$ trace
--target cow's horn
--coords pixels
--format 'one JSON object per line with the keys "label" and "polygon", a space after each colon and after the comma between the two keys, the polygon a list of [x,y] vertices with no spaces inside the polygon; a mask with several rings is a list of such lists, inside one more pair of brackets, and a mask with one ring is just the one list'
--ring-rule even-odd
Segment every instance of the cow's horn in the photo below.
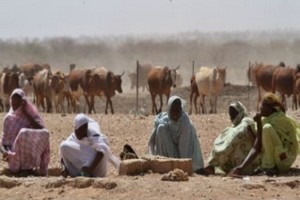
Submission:
{"label": "cow's horn", "polygon": [[123,71],[123,72],[120,76],[122,77],[125,73],[125,71]]}
{"label": "cow's horn", "polygon": [[180,64],[179,66],[178,66],[173,70],[176,70],[180,68]]}

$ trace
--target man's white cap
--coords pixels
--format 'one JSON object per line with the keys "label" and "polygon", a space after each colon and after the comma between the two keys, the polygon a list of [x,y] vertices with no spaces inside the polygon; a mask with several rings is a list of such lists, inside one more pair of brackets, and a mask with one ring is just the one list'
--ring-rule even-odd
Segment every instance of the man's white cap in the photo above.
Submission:
{"label": "man's white cap", "polygon": [[95,121],[93,120],[85,115],[86,114],[81,113],[79,114],[77,114],[74,121],[74,126],[75,130],[79,129],[79,128],[87,123]]}

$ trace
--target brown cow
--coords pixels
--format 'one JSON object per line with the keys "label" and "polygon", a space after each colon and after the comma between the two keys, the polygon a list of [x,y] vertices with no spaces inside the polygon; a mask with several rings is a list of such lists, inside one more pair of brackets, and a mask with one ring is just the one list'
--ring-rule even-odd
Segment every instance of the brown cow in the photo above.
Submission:
{"label": "brown cow", "polygon": [[194,101],[194,105],[195,109],[197,115],[198,113],[197,102],[198,96],[199,98],[199,93],[197,85],[195,80],[195,76],[194,74],[191,78],[190,83],[190,109],[189,113],[191,116],[193,107],[193,103]]}
{"label": "brown cow", "polygon": [[83,76],[85,76],[87,69],[72,69],[69,75],[69,82],[72,99],[72,103],[73,111],[74,113],[79,112],[79,108],[80,102],[79,104],[80,97],[84,95],[83,89],[84,85],[83,80],[84,82]]}
{"label": "brown cow", "polygon": [[2,73],[0,83],[0,98],[2,99],[2,103],[0,105],[2,108],[3,111],[3,106],[4,106],[6,111],[10,110],[9,109],[9,98],[11,94],[14,89],[19,88],[19,75],[18,73],[13,71],[7,70],[6,72]]}
{"label": "brown cow", "polygon": [[258,85],[256,83],[255,73],[256,69],[260,66],[261,63],[255,62],[253,63],[249,62],[249,64],[247,72],[248,84],[254,86]]}
{"label": "brown cow", "polygon": [[[159,66],[152,68],[149,73],[147,79],[150,93],[152,102],[152,114],[157,114],[161,112],[162,110],[162,106],[163,102],[162,95],[166,95],[168,101],[170,94],[171,86],[176,87],[175,82],[176,82],[176,76],[174,76],[175,80],[172,80],[172,77],[171,72],[176,73],[176,70],[180,67],[178,67],[174,69],[169,69],[167,66],[163,68]],[[155,102],[157,94],[160,98],[160,109],[158,110]]]}
{"label": "brown cow", "polygon": [[[90,114],[93,110],[95,114],[96,113],[94,104],[95,104],[94,98],[96,95],[100,97],[104,95],[106,98],[106,103],[105,114],[109,113],[108,112],[108,105],[109,103],[111,109],[111,113],[114,114],[114,111],[111,99],[115,94],[115,90],[122,94],[122,81],[121,77],[123,76],[124,72],[120,75],[115,75],[113,72],[109,71],[102,67],[103,68],[97,68],[93,70],[92,70],[86,74],[87,83],[89,83],[83,89],[86,96],[87,103],[89,107],[89,112]],[[90,96],[90,101],[89,99]]]}
{"label": "brown cow", "polygon": [[258,94],[257,111],[259,108],[259,104],[261,100],[261,95],[262,91],[271,92],[272,90],[272,84],[273,74],[275,70],[279,67],[285,67],[285,64],[282,62],[280,62],[279,65],[264,65],[263,63],[259,63],[255,66],[253,70],[254,70],[255,77],[258,90]]}
{"label": "brown cow", "polygon": [[[194,74],[191,78],[190,83],[190,108],[189,115],[193,114],[192,113],[193,105],[194,104],[196,114],[200,113],[197,105],[197,100],[200,95],[199,96],[199,92],[197,84],[195,79],[195,75]],[[201,94],[202,98],[200,102],[200,106],[202,110],[202,113],[206,113],[206,111],[203,104],[204,99],[205,95],[202,95]]]}
{"label": "brown cow", "polygon": [[[277,90],[279,92],[281,96],[281,100],[286,109],[287,108],[285,96],[286,94],[289,98],[293,93],[294,95],[294,78],[296,71],[296,69],[287,67],[282,68],[281,66],[280,68],[278,68],[274,71],[272,81],[272,91],[274,94]],[[294,103],[292,106],[293,110],[294,108]]]}
{"label": "brown cow", "polygon": [[50,86],[53,90],[54,92],[54,96],[55,108],[56,112],[60,112],[65,113],[64,104],[64,97],[67,86],[66,79],[65,81],[66,76],[61,71],[57,71],[57,72],[53,74]]}
{"label": "brown cow", "polygon": [[298,64],[297,67],[296,72],[294,76],[294,87],[293,102],[293,107],[295,104],[295,108],[297,111],[298,107],[298,104],[300,107],[300,64]]}

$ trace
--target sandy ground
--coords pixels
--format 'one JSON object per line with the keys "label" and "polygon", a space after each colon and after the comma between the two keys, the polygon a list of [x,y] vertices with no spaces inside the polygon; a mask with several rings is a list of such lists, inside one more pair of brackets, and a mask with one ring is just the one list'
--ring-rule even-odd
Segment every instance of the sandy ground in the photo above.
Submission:
{"label": "sandy ground", "polygon": [[[51,133],[51,157],[49,177],[35,177],[19,178],[13,177],[6,173],[7,164],[1,160],[0,165],[0,199],[122,199],[159,199],[164,198],[165,200],[174,199],[300,199],[300,183],[299,179],[300,171],[298,168],[300,164],[300,158],[298,157],[290,173],[285,176],[272,177],[262,176],[245,177],[242,179],[236,179],[228,177],[216,176],[210,176],[208,177],[197,175],[190,176],[188,181],[182,182],[176,182],[160,181],[162,175],[152,173],[135,176],[119,176],[117,171],[110,164],[109,169],[109,175],[105,178],[63,178],[58,175],[59,167],[58,151],[59,145],[73,131],[73,121],[75,114],[67,114],[65,117],[60,114],[43,114],[44,119],[47,127]],[[112,152],[117,156],[121,152],[124,144],[128,143],[135,149],[138,155],[144,155],[147,151],[147,141],[153,125],[154,115],[138,115],[130,114],[135,106],[133,93],[115,96],[113,100],[116,113],[115,115],[108,114],[104,114],[103,100],[99,100],[97,110],[100,114],[94,114],[88,115],[100,123],[102,132],[108,136]],[[221,95],[218,106],[219,114],[191,115],[191,119],[195,125],[205,161],[207,159],[214,140],[221,130],[230,125],[230,122],[226,112],[229,102],[235,99],[240,100],[250,107],[252,116],[256,100],[256,91],[250,88],[229,86]],[[146,114],[151,110],[150,104],[149,94],[141,94],[141,104]],[[178,94],[188,100],[188,90],[184,88],[173,91],[173,94]],[[300,114],[296,111],[289,110],[288,114],[300,121]],[[3,119],[5,113],[0,113],[0,119]],[[0,124],[0,129],[2,129],[2,124]],[[188,102],[186,107],[189,108]],[[249,96],[247,91],[250,91]]]}

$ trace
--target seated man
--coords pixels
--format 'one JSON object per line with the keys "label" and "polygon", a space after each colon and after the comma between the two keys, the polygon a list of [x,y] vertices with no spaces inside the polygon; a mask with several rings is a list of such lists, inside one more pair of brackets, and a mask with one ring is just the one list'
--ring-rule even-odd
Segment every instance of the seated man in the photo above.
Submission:
{"label": "seated man", "polygon": [[[214,143],[214,146],[208,159],[208,166],[204,168],[202,172],[206,175],[218,173],[224,174],[230,172],[230,170],[239,165],[243,162],[246,157],[251,149],[254,143],[255,137],[255,124],[253,120],[247,114],[247,110],[241,102],[237,101],[229,104],[229,113],[230,119],[233,125],[224,129],[221,134],[217,137]],[[248,174],[251,174],[257,166],[258,164],[257,162],[253,162],[253,165],[251,165],[244,171]]]}
{"label": "seated man", "polygon": [[272,93],[266,93],[260,104],[260,113],[257,113],[254,119],[257,124],[257,136],[253,147],[246,158],[241,165],[238,166],[231,171],[231,175],[234,176],[240,175],[245,173],[245,168],[251,164],[255,158],[259,155],[261,158],[261,163],[260,167],[262,171],[268,175],[275,175],[279,173],[283,173],[289,170],[291,166],[294,162],[297,156],[298,150],[298,143],[296,137],[297,134],[299,134],[299,128],[295,121],[286,115],[284,107],[276,95]]}
{"label": "seated man", "polygon": [[101,177],[106,176],[107,172],[107,161],[111,162],[115,168],[119,169],[120,160],[114,156],[112,154],[110,150],[106,136],[101,134],[100,128],[98,123],[90,118],[83,114],[79,114],[75,117],[74,126],[74,132],[66,140],[61,143],[60,148],[60,155],[63,168],[63,176],[68,176],[69,175],[73,177],[78,176]]}
{"label": "seated man", "polygon": [[188,116],[183,110],[183,101],[180,97],[176,96],[171,96],[168,102],[168,112],[164,112],[159,114],[155,119],[154,128],[150,137],[148,145],[149,153],[154,155],[158,155],[175,158],[191,158],[193,163],[193,171],[200,170],[203,166],[203,160],[199,142],[195,129]]}

